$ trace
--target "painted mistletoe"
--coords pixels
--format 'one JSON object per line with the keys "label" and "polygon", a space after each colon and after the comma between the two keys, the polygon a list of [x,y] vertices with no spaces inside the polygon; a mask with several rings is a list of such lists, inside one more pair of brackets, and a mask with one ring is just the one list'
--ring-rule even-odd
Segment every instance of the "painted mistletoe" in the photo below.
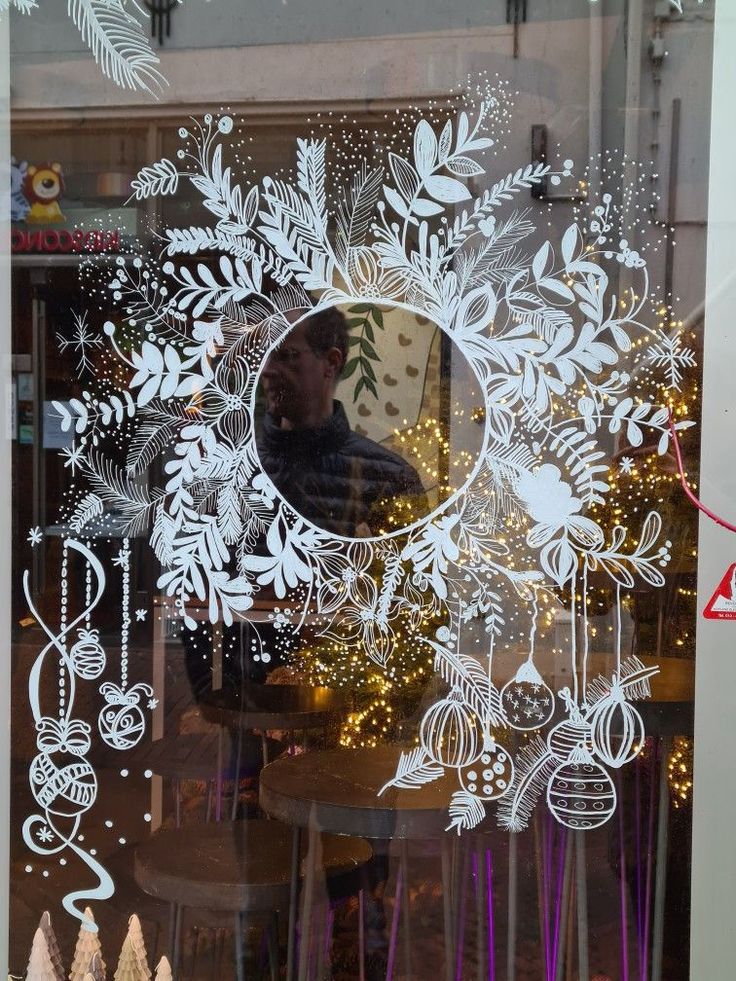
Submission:
{"label": "painted mistletoe", "polygon": [[[449,802],[450,825],[459,831],[478,825],[493,800],[502,826],[518,831],[543,796],[556,818],[570,828],[596,828],[616,807],[611,771],[635,758],[645,737],[635,701],[648,695],[651,673],[636,657],[621,658],[621,593],[640,581],[660,587],[670,550],[654,511],[636,529],[604,528],[589,513],[608,493],[606,456],[617,437],[633,448],[654,441],[663,455],[670,439],[668,408],[629,395],[635,341],[662,342],[648,322],[652,309],[646,260],[618,227],[616,205],[608,192],[556,239],[542,240],[525,205],[529,188],[545,179],[556,185],[573,174],[573,163],[526,165],[472,197],[467,181],[485,175],[501,109],[491,91],[434,121],[413,118],[412,136],[357,164],[342,190],[328,180],[328,144],[323,138],[298,140],[294,178],[242,183],[226,159],[239,130],[230,116],[209,116],[181,132],[177,160],[163,159],[141,170],[133,184],[136,199],[176,195],[184,183],[195,188],[211,218],[205,225],[161,229],[165,255],[122,256],[106,282],[119,312],[102,326],[126,385],[97,377],[80,398],[55,405],[64,431],[74,431],[76,463],[84,478],[69,520],[82,536],[114,510],[127,537],[146,531],[162,570],[158,585],[189,628],[191,604],[206,604],[212,623],[245,617],[261,591],[290,604],[289,629],[297,636],[308,614],[324,636],[354,645],[362,655],[386,667],[397,649],[396,623],[407,625],[415,643],[429,645],[449,693],[425,711],[416,748],[402,754],[392,787],[412,788],[454,771],[458,789]],[[398,308],[435,322],[468,361],[484,396],[485,430],[482,450],[468,480],[431,514],[381,538],[341,539],[315,526],[290,508],[261,467],[255,440],[255,397],[263,363],[297,322],[324,308],[354,304]],[[573,624],[586,616],[584,598],[590,573],[607,575],[617,599],[616,668],[610,677],[587,678],[587,640],[571,650],[572,688],[554,693],[534,664],[534,641],[541,598],[569,607]],[[513,678],[497,678],[492,650],[506,630],[504,609],[510,602],[529,613],[529,649]],[[463,642],[465,626],[478,617],[486,628],[485,654],[470,653]],[[153,490],[142,477],[156,457],[164,456],[165,482]],[[519,752],[513,751],[510,729],[532,734]],[[125,466],[109,449],[116,442],[126,447]],[[631,286],[617,293],[620,271]]]}

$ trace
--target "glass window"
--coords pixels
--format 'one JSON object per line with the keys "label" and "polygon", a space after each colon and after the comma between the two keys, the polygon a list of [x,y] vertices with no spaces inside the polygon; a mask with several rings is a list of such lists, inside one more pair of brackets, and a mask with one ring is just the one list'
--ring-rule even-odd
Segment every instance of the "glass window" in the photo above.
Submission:
{"label": "glass window", "polygon": [[12,0],[10,12],[12,534],[10,974],[105,977],[172,977],[402,978],[689,979],[696,633],[705,589],[710,619],[736,617],[736,576],[725,566],[720,584],[698,577],[700,475],[708,220],[715,0],[418,3],[390,9],[322,1],[306,5],[77,3],[51,10]]}

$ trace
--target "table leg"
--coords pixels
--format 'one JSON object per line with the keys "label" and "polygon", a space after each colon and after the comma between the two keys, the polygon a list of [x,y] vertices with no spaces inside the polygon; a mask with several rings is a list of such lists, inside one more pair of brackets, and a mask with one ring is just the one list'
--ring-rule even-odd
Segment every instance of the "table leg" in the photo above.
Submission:
{"label": "table leg", "polygon": [[444,936],[445,952],[445,971],[446,981],[453,981],[454,975],[453,938],[454,933],[453,922],[451,844],[446,835],[441,840],[441,857],[442,879]]}
{"label": "table leg", "polygon": [[306,860],[302,906],[300,918],[301,929],[300,934],[299,964],[298,981],[308,981],[309,975],[308,971],[311,940],[311,934],[317,858],[317,830],[311,825],[308,830],[309,839]]}
{"label": "table leg", "polygon": [[586,854],[585,845],[585,832],[574,831],[576,852],[575,858],[576,872],[577,918],[578,944],[578,977],[586,980],[590,975],[589,965],[588,936],[587,878]]}
{"label": "table leg", "polygon": [[279,950],[278,937],[278,915],[276,911],[273,911],[269,919],[269,923],[267,929],[267,940],[269,964],[270,981],[278,981],[279,975],[279,963],[278,954]]}
{"label": "table leg", "polygon": [[[572,848],[573,836],[571,831],[565,830],[565,835],[563,876],[561,900],[561,911],[560,916],[567,918],[569,915],[572,862]],[[564,968],[566,956],[567,924],[560,923],[559,942],[556,969],[556,981],[562,981],[564,974]]]}
{"label": "table leg", "polygon": [[652,947],[652,964],[651,977],[652,981],[661,981],[662,975],[664,916],[666,889],[668,838],[669,798],[668,771],[668,762],[670,746],[670,739],[663,737],[661,741],[661,751],[656,852]]}
{"label": "table leg", "polygon": [[365,981],[365,891],[362,887],[359,891],[358,902],[359,902],[358,911],[358,916],[359,920],[358,924],[359,968],[359,981]]}
{"label": "table leg", "polygon": [[456,960],[456,969],[455,978],[463,978],[463,961],[467,903],[467,880],[469,871],[470,853],[465,841],[460,844],[462,848],[462,860],[458,862],[458,868],[460,872],[458,886],[456,893],[456,938],[455,942]]}
{"label": "table leg", "polygon": [[412,978],[412,972],[410,914],[410,900],[408,866],[408,844],[406,839],[402,838],[400,841],[400,860],[403,867],[403,890],[402,901],[403,909],[404,951],[405,969],[407,978]]}
{"label": "table leg", "polygon": [[241,913],[235,913],[235,924],[234,928],[235,932],[234,944],[235,948],[236,972],[237,981],[245,981],[244,972],[244,954],[243,931],[243,918]]}
{"label": "table leg", "polygon": [[180,959],[182,906],[173,902],[170,907],[170,919],[169,944],[173,977],[178,977]]}
{"label": "table leg", "polygon": [[287,947],[287,981],[294,981],[295,971],[295,956],[297,921],[300,862],[302,831],[301,827],[295,826],[292,833],[292,846],[291,869]]}
{"label": "table leg", "polygon": [[475,900],[476,904],[476,947],[477,975],[478,981],[487,981],[488,975],[486,964],[486,889],[485,858],[483,840],[480,836],[476,836],[474,841],[473,862]]}
{"label": "table leg", "polygon": [[518,859],[518,835],[510,832],[509,836],[508,885],[508,897],[507,908],[508,912],[507,933],[507,981],[515,981],[516,959],[517,915],[518,885],[518,871],[517,867]]}

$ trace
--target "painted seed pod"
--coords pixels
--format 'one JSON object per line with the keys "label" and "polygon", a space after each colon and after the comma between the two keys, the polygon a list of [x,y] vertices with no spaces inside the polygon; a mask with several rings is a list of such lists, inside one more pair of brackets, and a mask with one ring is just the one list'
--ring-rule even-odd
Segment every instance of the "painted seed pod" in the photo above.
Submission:
{"label": "painted seed pod", "polygon": [[491,800],[500,798],[508,791],[514,778],[514,767],[512,757],[505,748],[496,742],[490,734],[485,734],[483,750],[475,761],[460,769],[459,775],[461,784],[466,791],[481,800]]}
{"label": "painted seed pod", "polygon": [[637,756],[643,745],[645,737],[645,729],[643,720],[637,709],[627,701],[618,678],[614,674],[611,692],[599,700],[590,710],[589,719],[591,725],[593,751],[604,763],[614,768],[619,768],[630,762]]}
{"label": "painted seed pod", "polygon": [[478,723],[470,708],[465,704],[462,693],[459,688],[454,688],[448,697],[436,703],[427,710],[420,724],[420,741],[427,755],[435,762],[447,767],[462,767],[472,762],[478,757],[481,747]]}
{"label": "painted seed pod", "polygon": [[547,788],[547,800],[549,808],[559,823],[571,829],[580,830],[590,830],[601,826],[612,816],[616,807],[616,791],[610,776],[602,766],[594,761],[588,750],[580,749],[573,752],[569,760],[559,765],[550,778]]}
{"label": "painted seed pod", "polygon": [[106,663],[106,657],[105,652],[99,642],[99,635],[97,630],[80,629],[79,638],[71,648],[70,656],[75,673],[84,680],[95,680],[103,673]]}
{"label": "painted seed pod", "polygon": [[501,699],[505,717],[510,727],[522,731],[530,731],[541,727],[549,721],[554,713],[555,705],[554,694],[544,682],[532,660],[527,660],[519,668],[514,677],[501,690]]}

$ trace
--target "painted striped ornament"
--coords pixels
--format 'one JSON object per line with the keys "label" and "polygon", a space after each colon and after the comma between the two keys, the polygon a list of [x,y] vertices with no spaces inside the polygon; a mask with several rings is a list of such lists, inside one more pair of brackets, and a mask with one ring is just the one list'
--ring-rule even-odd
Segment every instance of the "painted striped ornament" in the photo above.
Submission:
{"label": "painted striped ornament", "polygon": [[616,809],[616,790],[611,778],[604,768],[596,762],[587,750],[580,749],[573,752],[567,761],[559,765],[550,778],[547,788],[547,801],[549,808],[559,823],[573,830],[590,830],[600,827],[610,819]]}
{"label": "painted striped ornament", "polygon": [[567,761],[573,751],[584,749],[590,752],[592,748],[592,733],[590,724],[581,718],[582,717],[566,719],[556,725],[550,732],[547,739],[547,746],[551,753],[562,760]]}
{"label": "painted striped ornament", "polygon": [[463,767],[474,761],[479,756],[481,749],[481,741],[478,721],[470,707],[466,704],[461,690],[455,687],[448,696],[430,707],[425,714],[420,725],[420,742],[426,753],[435,762],[446,767]]}
{"label": "painted striped ornament", "polygon": [[97,780],[93,769],[87,760],[74,755],[62,754],[54,754],[58,759],[52,759],[51,755],[43,752],[34,757],[29,773],[31,789],[36,800],[43,809],[60,816],[74,817],[88,810],[95,801],[97,790]]}
{"label": "painted striped ornament", "polygon": [[645,729],[643,720],[637,709],[627,701],[619,681],[614,674],[611,692],[593,706],[588,716],[591,726],[593,752],[606,764],[614,768],[619,768],[632,761],[639,753],[644,743]]}

